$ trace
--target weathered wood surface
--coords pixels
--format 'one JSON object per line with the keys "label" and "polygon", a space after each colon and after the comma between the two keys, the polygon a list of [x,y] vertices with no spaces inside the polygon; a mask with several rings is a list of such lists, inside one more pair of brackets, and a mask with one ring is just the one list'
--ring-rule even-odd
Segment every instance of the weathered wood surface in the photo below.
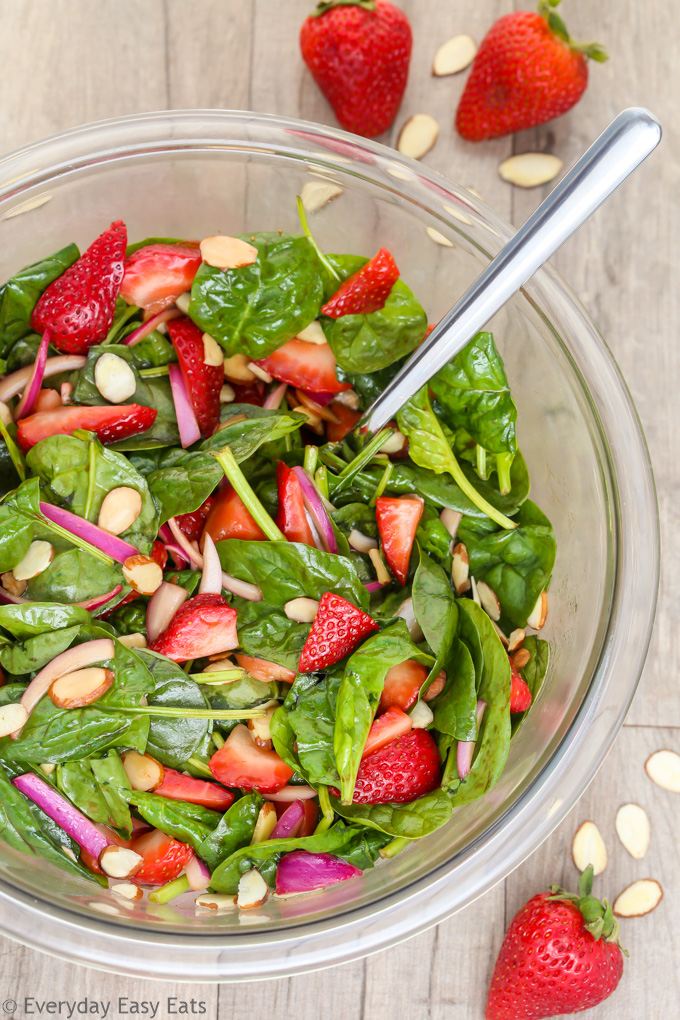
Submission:
{"label": "weathered wood surface", "polygon": [[[680,145],[676,122],[680,75],[675,54],[676,25],[672,6],[660,0],[595,5],[589,0],[569,0],[565,14],[574,35],[607,43],[613,60],[592,70],[592,85],[575,111],[541,129],[480,146],[464,143],[453,134],[452,119],[465,76],[435,80],[429,74],[436,47],[453,33],[466,32],[479,40],[495,16],[532,4],[502,0],[399,0],[413,22],[415,41],[409,90],[389,144],[408,115],[427,111],[441,122],[440,140],[425,162],[477,191],[504,216],[519,224],[541,199],[541,189],[521,193],[498,179],[497,163],[508,154],[537,148],[558,153],[568,165],[621,107],[645,104],[660,117],[667,132],[661,149],[553,260],[598,321],[627,379],[647,433],[656,474],[665,546],[659,615],[643,682],[624,729],[600,774],[572,814],[522,868],[476,904],[429,933],[366,961],[290,980],[215,988],[134,981],[66,965],[2,940],[2,999],[24,999],[88,998],[111,1001],[110,1015],[117,1016],[118,997],[162,1000],[158,1017],[172,1016],[166,997],[203,1000],[207,1015],[240,1020],[254,1016],[364,1020],[393,1016],[417,1020],[471,1020],[482,1017],[485,988],[506,921],[527,897],[554,880],[573,884],[576,876],[568,850],[579,821],[590,817],[599,823],[610,852],[610,866],[596,888],[613,896],[636,877],[655,876],[665,887],[665,900],[652,916],[624,924],[624,942],[632,952],[621,991],[591,1014],[603,1020],[650,1020],[677,1015],[680,1000],[679,939],[673,917],[680,909],[677,857],[680,829],[676,798],[653,787],[642,769],[647,754],[661,746],[680,748],[680,698],[677,693],[680,562],[677,470],[680,411],[676,394],[680,365],[677,341],[680,256]],[[0,145],[5,150],[88,120],[171,107],[249,108],[333,123],[332,113],[300,63],[296,33],[313,0],[17,0],[0,0]],[[618,805],[631,800],[646,806],[653,825],[652,846],[645,861],[636,864],[619,845],[612,825]]]}

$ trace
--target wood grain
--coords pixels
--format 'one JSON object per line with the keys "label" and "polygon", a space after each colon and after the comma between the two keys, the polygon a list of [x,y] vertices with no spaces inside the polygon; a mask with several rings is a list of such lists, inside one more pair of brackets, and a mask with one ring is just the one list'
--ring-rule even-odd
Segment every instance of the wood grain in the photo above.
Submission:
{"label": "wood grain", "polygon": [[[540,129],[479,146],[456,138],[451,125],[466,74],[437,80],[430,75],[433,52],[450,36],[464,31],[479,40],[495,17],[528,4],[509,0],[400,0],[414,27],[414,48],[408,89],[397,121],[383,141],[394,144],[401,124],[415,112],[431,113],[440,123],[440,138],[423,162],[480,192],[499,213],[519,224],[539,203],[545,190],[520,191],[499,180],[496,165],[510,153],[536,149],[555,152],[569,165],[619,109],[632,104],[646,104],[662,119],[666,133],[662,148],[555,258],[554,262],[597,320],[628,380],[648,437],[656,473],[665,546],[659,615],[645,676],[626,725],[604,767],[572,814],[521,869],[477,903],[432,931],[370,959],[325,972],[285,980],[215,988],[138,981],[68,966],[1,939],[2,998],[36,998],[162,999],[160,1018],[170,1017],[166,996],[203,999],[207,1016],[238,1020],[259,1016],[294,1017],[298,1020],[379,1020],[391,1016],[417,1020],[471,1020],[482,1017],[485,990],[505,925],[524,900],[553,881],[576,882],[569,851],[573,831],[586,816],[596,820],[607,842],[611,862],[595,888],[613,897],[635,877],[656,877],[665,888],[664,901],[651,917],[624,923],[623,938],[631,953],[620,992],[590,1015],[599,1020],[655,1020],[676,1015],[680,992],[677,964],[680,947],[672,916],[678,913],[677,847],[680,840],[677,799],[653,786],[642,770],[647,753],[665,745],[680,750],[680,709],[676,673],[680,656],[680,567],[677,469],[680,421],[676,391],[680,361],[676,333],[679,324],[677,274],[680,267],[680,141],[675,124],[680,72],[675,54],[675,12],[664,0],[618,0],[617,5],[570,0],[565,15],[576,38],[594,38],[608,45],[613,60],[591,68],[591,85],[576,110]],[[198,106],[242,108],[335,123],[332,112],[299,58],[296,33],[313,0],[51,0],[0,0],[0,137],[3,150],[90,120],[161,108]],[[618,843],[612,826],[616,808],[627,800],[646,807],[654,830],[646,860],[635,863]]]}

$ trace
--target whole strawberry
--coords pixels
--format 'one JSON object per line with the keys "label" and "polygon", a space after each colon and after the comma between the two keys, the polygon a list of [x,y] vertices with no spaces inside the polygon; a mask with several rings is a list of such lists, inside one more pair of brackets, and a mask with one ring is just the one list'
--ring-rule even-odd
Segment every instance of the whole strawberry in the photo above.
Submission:
{"label": "whole strawberry", "polygon": [[572,40],[563,21],[554,9],[561,0],[540,0],[538,12],[518,11],[504,16],[496,21],[481,43],[457,110],[455,124],[460,136],[471,141],[480,141],[509,134],[541,124],[565,113],[579,101],[588,83],[587,57],[602,62],[608,58],[600,44],[579,44]]}
{"label": "whole strawberry", "polygon": [[578,895],[570,894],[555,886],[551,887],[552,894],[547,892],[536,895],[519,910],[508,928],[494,970],[486,1006],[486,1020],[533,1020],[586,1010],[598,1004],[611,995],[617,986],[623,972],[623,954],[618,942],[619,925],[607,900],[601,902],[591,895],[594,868],[590,865],[581,876]]}
{"label": "whole strawberry", "polygon": [[303,23],[300,35],[300,44],[302,55],[316,82],[331,105],[342,127],[359,135],[372,138],[387,130],[395,119],[406,87],[412,43],[411,29],[406,14],[387,0],[330,0],[319,4],[316,11]]}

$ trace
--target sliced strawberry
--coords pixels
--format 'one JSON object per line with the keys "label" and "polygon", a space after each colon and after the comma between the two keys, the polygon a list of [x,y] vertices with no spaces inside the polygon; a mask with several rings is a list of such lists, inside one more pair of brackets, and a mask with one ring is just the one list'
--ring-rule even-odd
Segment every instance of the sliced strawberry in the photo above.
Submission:
{"label": "sliced strawberry", "polygon": [[403,735],[411,730],[413,725],[410,716],[396,706],[392,706],[374,720],[369,731],[362,754],[362,760],[376,752],[396,738]]}
{"label": "sliced strawberry", "polygon": [[172,304],[183,293],[189,291],[202,260],[199,248],[186,245],[156,244],[137,249],[125,262],[124,275],[120,291],[121,295],[129,304],[136,305],[154,314]]}
{"label": "sliced strawberry", "polygon": [[244,384],[238,384],[231,382],[230,384],[235,393],[234,403],[238,404],[245,403],[261,407],[265,399],[265,386],[263,382],[259,380],[257,382]]}
{"label": "sliced strawberry", "polygon": [[424,504],[420,499],[381,497],[376,500],[376,518],[384,552],[389,566],[401,584],[405,586],[411,553],[418,525],[423,512]]}
{"label": "sliced strawberry", "polygon": [[220,594],[198,594],[186,601],[176,612],[167,628],[150,645],[151,650],[158,652],[177,662],[198,658],[230,650],[238,646],[238,639],[236,631],[236,612]]}
{"label": "sliced strawberry", "polygon": [[154,794],[173,800],[179,800],[199,805],[219,811],[226,811],[234,801],[234,795],[229,791],[211,782],[189,776],[164,766],[162,783],[153,790]]}
{"label": "sliced strawberry", "polygon": [[279,461],[277,465],[276,474],[278,493],[278,508],[276,518],[276,523],[289,541],[301,543],[311,546],[315,545],[312,531],[305,512],[302,489],[300,482],[295,472],[283,462]]}
{"label": "sliced strawberry", "polygon": [[212,435],[219,424],[220,414],[220,391],[224,381],[223,366],[207,364],[202,331],[189,319],[185,317],[168,322],[168,332],[176,351],[183,376],[201,433],[205,437]]}
{"label": "sliced strawberry", "polygon": [[384,307],[394,285],[399,278],[399,270],[390,252],[382,247],[378,253],[356,272],[346,279],[332,297],[321,309],[321,314],[334,318],[352,314],[368,314]]}
{"label": "sliced strawberry", "polygon": [[299,672],[303,673],[324,668],[337,662],[350,652],[371,632],[379,629],[378,624],[368,615],[354,606],[343,598],[327,591],[322,596],[317,614],[302,651],[299,662]]}
{"label": "sliced strawberry", "polygon": [[440,780],[440,759],[437,747],[433,739],[425,729],[418,728],[398,737],[362,761],[359,768],[352,803],[369,804],[402,803],[413,801],[439,786]]}
{"label": "sliced strawberry", "polygon": [[235,657],[237,664],[255,679],[265,682],[277,681],[292,684],[296,678],[296,673],[277,663],[247,655],[239,652]]}
{"label": "sliced strawberry", "polygon": [[208,497],[200,507],[193,512],[177,515],[175,520],[179,528],[190,541],[199,541],[203,531],[206,520],[215,503],[214,497]]}
{"label": "sliced strawberry", "polygon": [[172,838],[160,830],[156,829],[133,840],[132,849],[144,858],[141,866],[131,879],[136,885],[163,885],[179,876],[193,855],[193,851],[191,847]]}
{"label": "sliced strawberry", "polygon": [[511,661],[512,681],[511,689],[510,710],[511,713],[518,713],[526,711],[530,706],[533,700],[531,690],[521,676]]}
{"label": "sliced strawberry", "polygon": [[62,405],[62,400],[59,392],[53,389],[41,389],[38,393],[35,403],[35,410],[39,412],[52,410]]}
{"label": "sliced strawberry", "polygon": [[215,542],[231,538],[255,541],[266,541],[266,536],[232,487],[228,484],[217,493],[205,523],[204,532],[209,534]]}
{"label": "sliced strawberry", "polygon": [[335,393],[351,388],[348,383],[341,383],[336,377],[336,359],[329,344],[314,344],[296,339],[291,339],[267,357],[255,362],[274,378],[300,389],[317,393]]}
{"label": "sliced strawberry", "polygon": [[415,705],[422,685],[429,674],[426,668],[413,660],[409,659],[390,668],[386,675],[378,709],[378,713],[385,712],[393,706],[406,712]]}
{"label": "sliced strawberry", "polygon": [[339,420],[340,423],[328,422],[326,426],[326,437],[329,442],[341,442],[345,437],[353,428],[361,416],[361,413],[350,408],[338,401],[334,401],[330,406],[330,408]]}
{"label": "sliced strawberry", "polygon": [[262,748],[255,744],[247,727],[239,723],[231,732],[222,747],[215,752],[208,763],[214,778],[226,786],[244,789],[254,789],[264,793],[273,793],[288,783],[294,772],[274,750]]}
{"label": "sliced strawberry", "polygon": [[38,412],[20,420],[18,424],[17,436],[20,447],[26,451],[48,436],[59,434],[67,435],[78,429],[82,429],[95,432],[102,443],[112,443],[147,431],[154,423],[157,413],[156,409],[134,404],[128,404],[119,406],[111,405],[88,406],[72,405],[59,407],[51,411]]}
{"label": "sliced strawberry", "polygon": [[50,341],[60,352],[83,354],[93,345],[104,339],[113,321],[116,300],[123,279],[127,233],[125,224],[118,220],[99,236],[80,258],[45,290],[34,308],[31,319],[32,329],[41,334],[50,329]]}

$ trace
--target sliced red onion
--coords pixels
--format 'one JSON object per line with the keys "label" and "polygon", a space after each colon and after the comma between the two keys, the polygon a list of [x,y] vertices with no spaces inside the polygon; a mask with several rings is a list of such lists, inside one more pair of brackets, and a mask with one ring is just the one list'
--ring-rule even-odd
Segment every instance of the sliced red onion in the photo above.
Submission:
{"label": "sliced red onion", "polygon": [[315,486],[307,472],[300,466],[292,468],[300,482],[305,507],[311,516],[321,538],[325,551],[332,553],[338,553],[338,548],[336,538],[329,515]]}
{"label": "sliced red onion", "polygon": [[[459,778],[464,779],[469,775],[476,741],[459,741],[457,747],[457,767]],[[477,705],[477,722],[478,732],[487,703],[482,700],[478,700]]]}
{"label": "sliced red onion", "polygon": [[172,542],[173,540],[172,532],[170,530],[167,524],[164,524],[159,527],[158,532],[158,539],[165,543]]}
{"label": "sliced red onion", "polygon": [[21,597],[10,594],[7,590],[0,586],[0,604],[14,604],[18,605],[27,603],[30,601]]}
{"label": "sliced red onion", "polygon": [[[221,578],[221,587],[235,595],[250,601],[260,602],[263,597],[261,589],[257,586],[234,577],[222,571]],[[169,518],[167,524],[178,545],[191,563],[203,571],[204,563],[204,557],[194,547],[179,527],[175,518]]]}
{"label": "sliced red onion", "polygon": [[133,346],[138,343],[165,322],[169,321],[182,315],[182,312],[177,309],[167,309],[158,313],[148,320],[122,340],[120,342],[122,345]]}
{"label": "sliced red onion", "polygon": [[219,556],[214,541],[209,533],[206,531],[204,535],[203,558],[203,569],[198,591],[199,594],[221,594],[222,590],[222,571]]}
{"label": "sliced red onion", "polygon": [[185,867],[185,875],[193,891],[198,892],[203,892],[209,887],[211,879],[211,873],[203,861],[194,854]]}
{"label": "sliced red onion", "polygon": [[165,546],[166,551],[172,556],[175,562],[175,566],[179,569],[182,569],[185,565],[191,568],[191,562],[179,546],[173,543],[167,543]]}
{"label": "sliced red onion", "polygon": [[148,641],[153,642],[167,628],[178,609],[189,597],[189,592],[181,586],[163,581],[151,597],[148,604],[146,614],[146,628]]}
{"label": "sliced red onion", "polygon": [[412,597],[408,597],[405,601],[401,603],[396,612],[395,615],[405,621],[408,631],[412,641],[417,644],[424,640],[424,634],[416,618]]}
{"label": "sliced red onion", "polygon": [[361,876],[362,872],[359,868],[336,856],[325,853],[312,853],[302,850],[297,850],[285,855],[279,863],[276,874],[276,895],[284,895],[307,892],[329,886]]}
{"label": "sliced red onion", "polygon": [[317,791],[308,786],[298,785],[294,786],[288,785],[275,792],[263,794],[263,799],[278,803],[289,803],[298,800],[308,800],[317,796]]}
{"label": "sliced red onion", "polygon": [[364,587],[366,588],[367,592],[372,593],[379,590],[386,585],[385,583],[377,581],[370,582],[364,582]]}
{"label": "sliced red onion", "polygon": [[[12,398],[24,390],[33,374],[33,365],[29,365],[10,374],[0,381],[0,401],[6,403]],[[44,366],[43,379],[64,372],[80,369],[86,364],[86,357],[81,355],[59,355],[47,359]]]}
{"label": "sliced red onion", "polygon": [[287,383],[281,383],[268,395],[263,404],[263,409],[278,409],[281,405],[282,401],[287,389]]}
{"label": "sliced red onion", "polygon": [[272,839],[281,839],[295,836],[304,819],[305,811],[303,801],[298,798],[286,809],[278,820],[269,838]]}
{"label": "sliced red onion", "polygon": [[188,538],[182,531],[174,517],[168,519],[167,524],[175,541],[186,557],[192,565],[201,569],[203,568],[203,557],[192,545]]}
{"label": "sliced red onion", "polygon": [[169,364],[168,367],[171,390],[176,413],[181,443],[185,449],[201,438],[200,431],[179,364]]}
{"label": "sliced red onion", "polygon": [[33,366],[33,370],[29,381],[15,410],[14,415],[16,421],[31,414],[34,409],[37,397],[43,381],[48,349],[50,338],[50,331],[46,329],[41,340]]}
{"label": "sliced red onion", "polygon": [[337,395],[334,393],[320,393],[303,390],[301,392],[320,406],[323,407],[332,402]]}
{"label": "sliced red onion", "polygon": [[49,784],[33,773],[28,773],[16,777],[11,781],[15,787],[49,816],[54,821],[74,840],[97,861],[105,847],[116,844],[103,833],[83,814],[69,802]]}
{"label": "sliced red onion", "polygon": [[77,606],[92,611],[96,610],[110,601],[122,591],[122,585],[119,584],[107,593],[92,598],[84,601],[73,603]]}
{"label": "sliced red onion", "polygon": [[62,508],[46,503],[40,502],[39,507],[43,516],[68,531],[75,536],[84,540],[102,551],[118,562],[123,563],[127,558],[138,554],[139,550],[134,546],[120,538],[107,532],[96,525]]}

